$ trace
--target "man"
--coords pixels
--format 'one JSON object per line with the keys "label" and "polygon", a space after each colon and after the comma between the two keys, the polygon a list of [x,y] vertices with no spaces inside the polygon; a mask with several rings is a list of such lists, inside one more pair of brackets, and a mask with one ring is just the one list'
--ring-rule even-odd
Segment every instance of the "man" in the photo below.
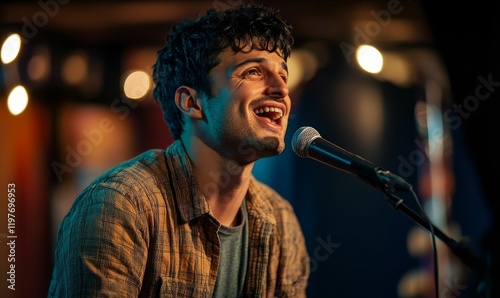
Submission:
{"label": "man", "polygon": [[78,196],[59,228],[55,254],[56,260],[48,296],[67,297],[111,296],[127,297],[304,297],[310,268],[304,238],[298,221],[290,204],[276,192],[253,177],[252,168],[258,159],[280,154],[285,148],[284,140],[291,103],[287,86],[288,73],[286,63],[293,44],[290,27],[278,17],[277,11],[263,6],[247,4],[225,11],[208,10],[205,16],[195,20],[186,20],[173,27],[154,67],[155,99],[161,104],[166,122],[175,141],[165,150],[151,150],[104,173]]}

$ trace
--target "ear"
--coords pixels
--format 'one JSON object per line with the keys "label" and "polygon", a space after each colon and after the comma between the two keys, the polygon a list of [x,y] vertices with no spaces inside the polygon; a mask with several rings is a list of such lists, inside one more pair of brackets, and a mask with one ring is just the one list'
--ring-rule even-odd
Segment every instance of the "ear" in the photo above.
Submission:
{"label": "ear", "polygon": [[201,98],[199,98],[197,91],[192,88],[185,86],[181,86],[176,90],[175,97],[175,101],[178,108],[181,112],[189,117],[194,118],[202,118],[202,111]]}

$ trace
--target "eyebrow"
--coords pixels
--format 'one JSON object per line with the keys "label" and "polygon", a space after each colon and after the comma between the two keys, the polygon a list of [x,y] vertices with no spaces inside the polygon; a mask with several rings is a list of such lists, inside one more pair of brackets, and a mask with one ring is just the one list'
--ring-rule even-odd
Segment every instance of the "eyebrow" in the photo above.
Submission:
{"label": "eyebrow", "polygon": [[[254,63],[258,63],[262,64],[263,63],[268,62],[268,60],[264,58],[249,58],[233,66],[230,70],[231,72],[247,64]],[[288,67],[286,63],[282,61],[281,65],[282,69],[284,69],[287,73],[288,75]]]}

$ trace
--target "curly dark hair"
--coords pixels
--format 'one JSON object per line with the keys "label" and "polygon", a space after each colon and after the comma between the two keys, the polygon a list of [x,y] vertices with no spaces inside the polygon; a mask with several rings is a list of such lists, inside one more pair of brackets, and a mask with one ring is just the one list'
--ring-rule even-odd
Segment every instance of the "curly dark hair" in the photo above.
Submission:
{"label": "curly dark hair", "polygon": [[292,36],[292,27],[278,16],[279,11],[268,6],[248,3],[230,9],[224,10],[209,9],[205,15],[193,20],[185,20],[173,26],[167,38],[165,47],[158,51],[157,59],[153,67],[153,77],[155,85],[153,96],[155,100],[161,104],[165,120],[174,139],[179,139],[183,129],[183,122],[181,113],[175,105],[174,95],[177,88],[183,85],[188,86],[206,95],[211,97],[211,85],[208,75],[210,70],[220,63],[220,55],[222,51],[229,47],[236,52],[242,51],[248,44],[253,49],[257,48],[271,52],[279,50],[285,61],[290,55],[294,40]]}

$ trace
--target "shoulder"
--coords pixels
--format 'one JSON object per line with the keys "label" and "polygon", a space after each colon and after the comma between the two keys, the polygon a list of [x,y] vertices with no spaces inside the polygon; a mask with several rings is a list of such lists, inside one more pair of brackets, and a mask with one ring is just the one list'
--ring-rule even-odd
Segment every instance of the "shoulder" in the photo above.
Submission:
{"label": "shoulder", "polygon": [[112,168],[103,174],[100,178],[103,179],[124,175],[136,177],[146,177],[153,174],[164,171],[165,167],[165,150],[161,149],[150,149],[133,158],[118,165]]}
{"label": "shoulder", "polygon": [[288,200],[287,200],[273,188],[266,184],[253,178],[251,179],[250,186],[251,207],[261,215],[273,222],[280,224],[287,222],[296,222],[296,216],[293,207]]}
{"label": "shoulder", "polygon": [[274,208],[285,208],[290,209],[292,208],[288,200],[287,200],[273,188],[266,184],[252,177],[251,186],[254,192],[260,197],[264,199],[271,204]]}
{"label": "shoulder", "polygon": [[130,187],[131,185],[135,185],[158,179],[163,175],[166,169],[165,156],[165,150],[159,149],[151,149],[110,169],[98,177],[97,179],[93,181],[91,185],[100,184],[106,184],[110,186],[115,186],[112,188]]}
{"label": "shoulder", "polygon": [[[142,202],[138,198],[146,197],[155,197],[150,195],[160,193],[160,187],[164,185],[168,176],[166,173],[165,150],[161,149],[151,149],[106,171],[89,184],[80,194],[74,202],[84,201],[88,204],[104,203],[105,202],[114,204],[120,202],[136,205]],[[142,209],[138,206],[135,207]]]}

